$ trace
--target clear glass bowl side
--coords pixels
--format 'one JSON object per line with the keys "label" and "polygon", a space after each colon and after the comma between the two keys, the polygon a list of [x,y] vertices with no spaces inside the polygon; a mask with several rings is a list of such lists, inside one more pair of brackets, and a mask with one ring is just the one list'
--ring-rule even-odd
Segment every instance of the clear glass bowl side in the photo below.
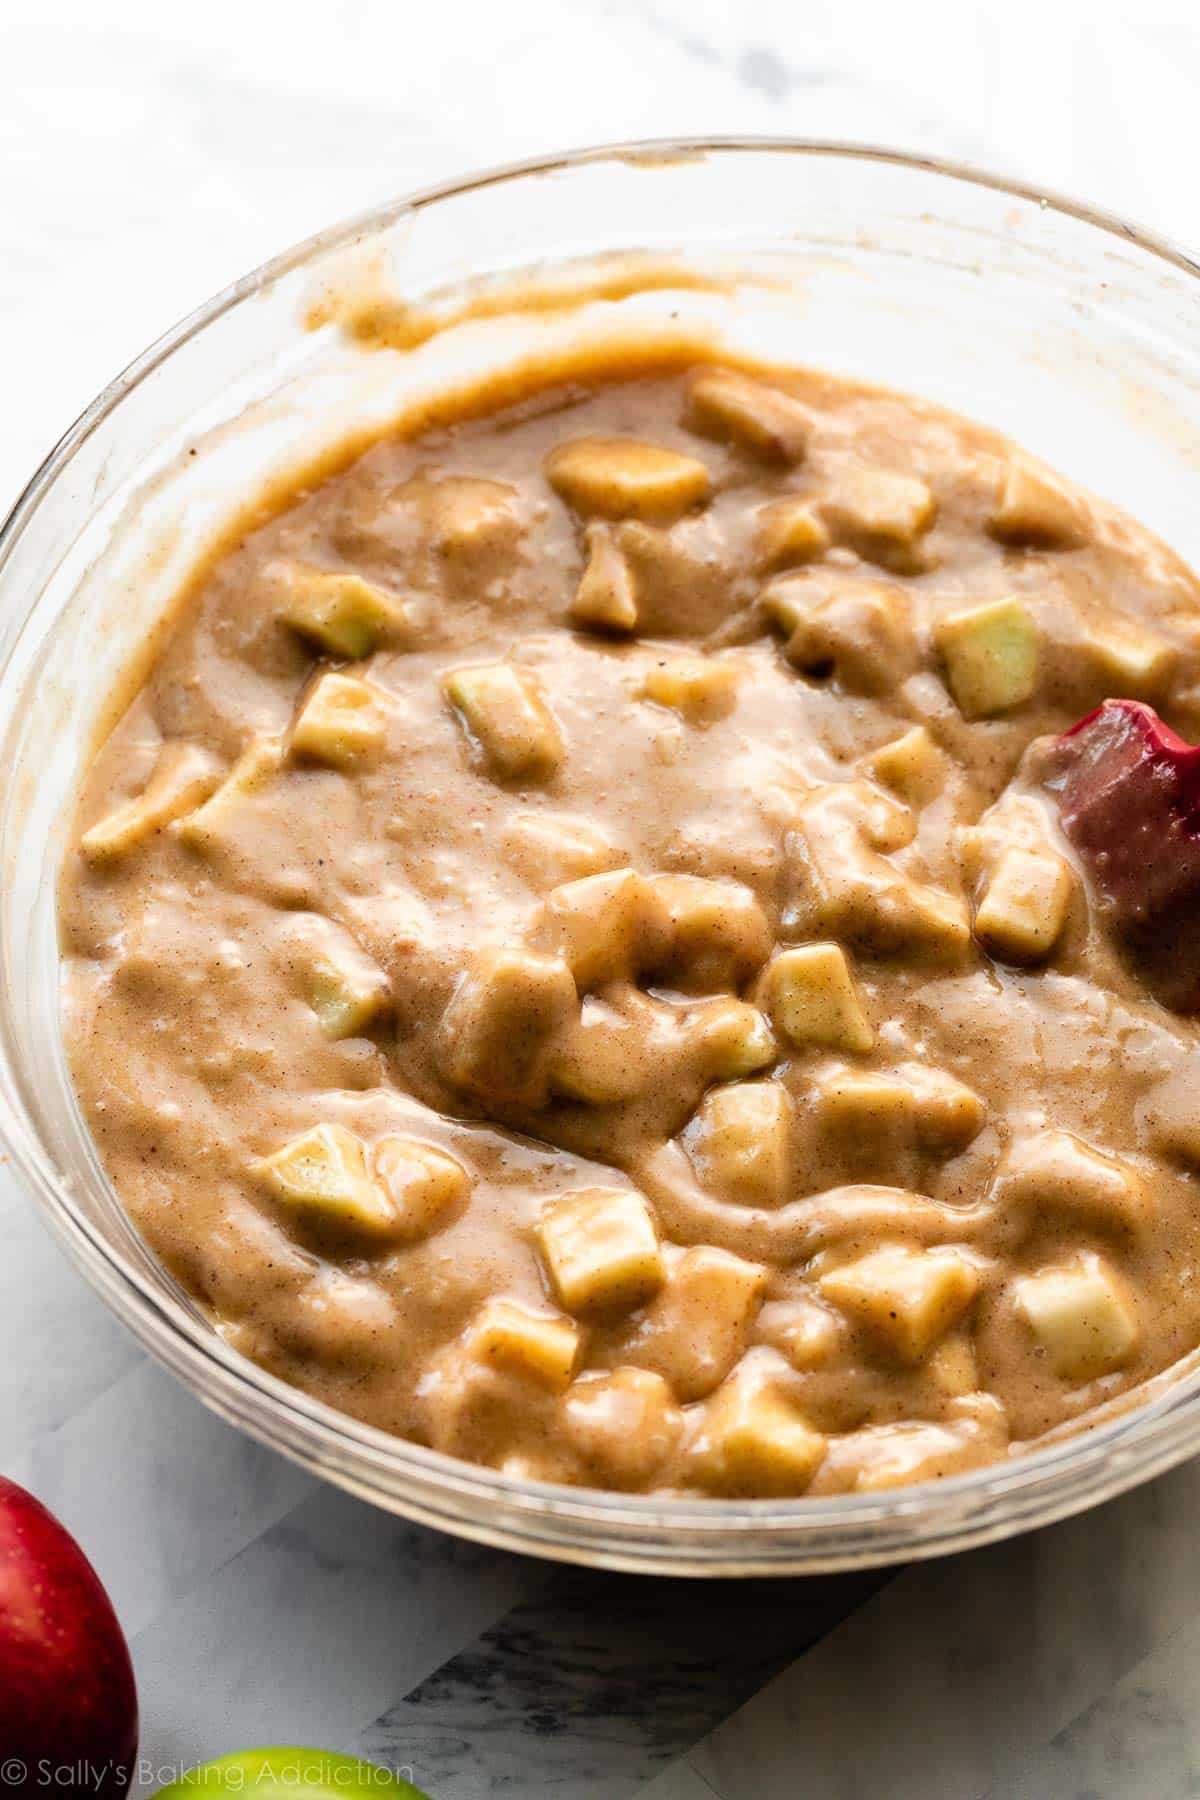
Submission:
{"label": "clear glass bowl side", "polygon": [[[1195,272],[1182,255],[1120,227],[973,176],[848,147],[732,143],[598,153],[480,179],[338,228],[248,278],[171,333],[97,400],[31,483],[0,535],[0,751],[8,774],[0,805],[0,1135],[51,1225],[84,1275],[143,1343],[213,1408],[274,1447],[378,1504],[452,1531],[539,1554],[633,1569],[716,1575],[823,1570],[935,1554],[1058,1518],[1165,1468],[1200,1445],[1199,1377],[1193,1368],[1143,1405],[1009,1465],[890,1494],[783,1503],[627,1499],[514,1481],[381,1435],[322,1407],[234,1355],[137,1238],[106,1179],[73,1097],[59,1027],[54,892],[71,798],[114,681],[161,618],[187,569],[243,501],[267,482],[483,373],[656,335],[826,368],[913,391],[1004,430],[1144,519],[1188,559],[1200,562],[1200,329]],[[483,285],[490,302],[407,352],[354,348],[332,327],[304,329],[308,304],[380,270],[408,304],[439,307]],[[630,253],[686,268],[694,280],[656,284],[547,313],[520,308],[520,281],[530,273],[603,276]]]}

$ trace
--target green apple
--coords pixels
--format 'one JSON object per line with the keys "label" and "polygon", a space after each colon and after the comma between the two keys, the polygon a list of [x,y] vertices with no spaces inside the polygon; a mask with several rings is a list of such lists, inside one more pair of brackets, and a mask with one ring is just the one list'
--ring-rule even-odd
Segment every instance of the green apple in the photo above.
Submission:
{"label": "green apple", "polygon": [[366,1800],[370,1795],[382,1800],[430,1800],[429,1796],[389,1770],[353,1757],[311,1748],[275,1746],[234,1753],[189,1770],[179,1780],[160,1790],[158,1800],[193,1800],[199,1792],[208,1796],[235,1795],[258,1800],[283,1800],[295,1796],[328,1796],[330,1800]]}

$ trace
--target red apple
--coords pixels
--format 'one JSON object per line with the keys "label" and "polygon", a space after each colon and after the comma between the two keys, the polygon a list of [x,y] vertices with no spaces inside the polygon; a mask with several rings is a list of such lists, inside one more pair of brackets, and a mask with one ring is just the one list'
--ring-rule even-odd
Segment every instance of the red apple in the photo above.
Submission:
{"label": "red apple", "polygon": [[84,1786],[97,1797],[124,1795],[132,1776],[137,1744],[137,1698],[129,1651],[115,1612],[95,1571],[74,1539],[32,1495],[0,1476],[0,1778],[6,1798]]}

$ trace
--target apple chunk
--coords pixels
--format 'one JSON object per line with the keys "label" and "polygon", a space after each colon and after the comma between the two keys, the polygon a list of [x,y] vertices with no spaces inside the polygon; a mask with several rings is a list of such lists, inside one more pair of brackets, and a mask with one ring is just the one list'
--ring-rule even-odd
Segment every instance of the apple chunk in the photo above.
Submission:
{"label": "apple chunk", "polygon": [[667,955],[673,934],[669,909],[652,884],[634,870],[626,868],[562,884],[551,891],[532,920],[533,939],[539,949],[563,958],[570,968],[580,992],[656,965]]}
{"label": "apple chunk", "polygon": [[280,615],[286,623],[319,650],[331,655],[356,660],[369,656],[380,644],[407,635],[410,623],[406,605],[352,573],[296,571],[289,582]]}
{"label": "apple chunk", "polygon": [[639,689],[639,697],[680,713],[687,722],[696,726],[708,725],[728,716],[736,705],[740,671],[735,663],[694,655],[682,655],[660,661],[649,669]]}
{"label": "apple chunk", "polygon": [[632,518],[670,523],[708,498],[712,483],[706,466],[695,458],[640,439],[613,436],[586,438],[560,444],[546,457],[546,478],[565,503],[582,515],[613,519]]}
{"label": "apple chunk", "polygon": [[685,1142],[691,1162],[702,1184],[730,1203],[759,1207],[778,1207],[786,1199],[791,1173],[792,1103],[788,1092],[778,1081],[735,1081],[709,1091],[687,1130]]}
{"label": "apple chunk", "polygon": [[641,1195],[616,1189],[581,1190],[554,1203],[544,1212],[538,1231],[539,1246],[561,1306],[574,1313],[631,1309],[652,1296],[663,1283],[664,1269],[655,1224]]}
{"label": "apple chunk", "polygon": [[986,883],[975,914],[975,934],[986,950],[996,958],[1015,963],[1032,963],[1045,960],[1052,953],[1065,925],[1074,883],[1072,873],[1062,858],[1054,854],[1011,846],[1004,851]]}
{"label": "apple chunk", "polygon": [[776,1376],[787,1366],[769,1352],[753,1350],[706,1404],[691,1445],[691,1460],[697,1484],[711,1491],[733,1496],[791,1496],[805,1492],[826,1454],[826,1439],[806,1418]]}
{"label": "apple chunk", "polygon": [[387,1237],[394,1231],[397,1217],[395,1205],[369,1174],[363,1144],[355,1134],[339,1124],[323,1123],[292,1140],[257,1164],[263,1183],[283,1205],[315,1224],[327,1224],[370,1237]]}
{"label": "apple chunk", "polygon": [[704,436],[730,442],[770,462],[787,465],[802,461],[812,427],[812,417],[800,401],[780,387],[752,379],[734,370],[716,368],[695,371],[689,381],[685,419],[690,428]]}
{"label": "apple chunk", "polygon": [[378,1141],[373,1158],[374,1175],[384,1188],[395,1209],[397,1227],[401,1234],[413,1238],[429,1234],[459,1209],[471,1190],[472,1178],[455,1156],[440,1148],[400,1134],[389,1134]]}
{"label": "apple chunk", "polygon": [[386,975],[352,940],[340,938],[335,930],[330,932],[325,943],[316,942],[311,947],[311,961],[305,972],[306,997],[324,1035],[332,1041],[365,1034],[389,1005],[390,993]]}
{"label": "apple chunk", "polygon": [[1049,549],[1075,548],[1084,540],[1086,520],[1079,502],[1051,471],[1019,454],[1014,454],[1006,467],[989,525],[992,534],[1006,543]]}
{"label": "apple chunk", "polygon": [[563,959],[499,945],[481,948],[461,976],[438,1027],[437,1054],[440,1072],[451,1085],[487,1103],[545,1104],[548,1053],[553,1040],[577,1007],[576,983],[570,969]]}
{"label": "apple chunk", "polygon": [[817,1045],[861,1053],[871,1050],[875,1034],[863,1008],[844,951],[836,943],[815,943],[782,950],[768,967],[760,984],[765,1004],[780,1034],[793,1046]]}
{"label": "apple chunk", "polygon": [[565,1318],[529,1308],[510,1298],[494,1297],[488,1300],[469,1331],[470,1349],[483,1363],[507,1369],[555,1392],[562,1392],[569,1384],[579,1355],[580,1335],[577,1325]]}
{"label": "apple chunk", "polygon": [[386,739],[387,715],[381,691],[368,682],[337,672],[325,672],[311,688],[292,727],[291,748],[294,755],[349,772],[378,756]]}
{"label": "apple chunk", "polygon": [[936,1341],[957,1321],[974,1299],[980,1281],[975,1267],[953,1250],[922,1251],[895,1244],[871,1251],[855,1262],[833,1269],[819,1280],[821,1291],[902,1363],[920,1363]]}
{"label": "apple chunk", "polygon": [[950,691],[964,718],[974,720],[1000,714],[1027,702],[1037,690],[1040,644],[1036,626],[1021,600],[1013,598],[991,602],[953,614],[942,621],[935,634]]}
{"label": "apple chunk", "polygon": [[219,767],[209,753],[196,745],[171,742],[164,747],[142,792],[84,832],[79,844],[83,855],[93,863],[115,860],[146,841],[170,823],[200,806],[212,794],[220,779]]}
{"label": "apple chunk", "polygon": [[490,773],[502,779],[539,778],[551,774],[563,757],[563,741],[556,721],[544,699],[536,679],[530,672],[504,663],[455,669],[442,678],[444,693],[476,757]]}
{"label": "apple chunk", "polygon": [[1138,1324],[1126,1290],[1114,1270],[1092,1252],[1082,1257],[1076,1265],[1050,1267],[1014,1282],[1015,1307],[1025,1319],[1038,1346],[1061,1378],[1075,1384],[1088,1382],[1123,1366],[1137,1346]]}
{"label": "apple chunk", "polygon": [[600,523],[588,525],[585,535],[588,557],[569,612],[572,623],[599,631],[626,633],[635,631],[638,620],[637,597],[632,573],[608,526]]}

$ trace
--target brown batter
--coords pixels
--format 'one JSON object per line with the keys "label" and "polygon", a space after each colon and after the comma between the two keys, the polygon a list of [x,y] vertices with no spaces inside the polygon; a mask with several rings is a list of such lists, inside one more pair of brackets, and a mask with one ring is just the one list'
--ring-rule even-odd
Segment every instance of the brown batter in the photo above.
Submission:
{"label": "brown batter", "polygon": [[1200,597],[1194,577],[1145,532],[980,429],[923,404],[818,376],[665,370],[556,388],[411,441],[384,441],[289,504],[197,578],[155,668],[88,771],[60,893],[67,1037],[82,1105],[114,1183],[145,1237],[237,1348],[300,1387],[374,1425],[512,1473],[597,1486],[746,1495],[881,1488],[998,1459],[1160,1372],[1200,1342],[1196,1028],[1152,999],[1117,945],[1041,783],[1038,745],[1110,694],[1143,697],[1186,728],[1200,672]]}

